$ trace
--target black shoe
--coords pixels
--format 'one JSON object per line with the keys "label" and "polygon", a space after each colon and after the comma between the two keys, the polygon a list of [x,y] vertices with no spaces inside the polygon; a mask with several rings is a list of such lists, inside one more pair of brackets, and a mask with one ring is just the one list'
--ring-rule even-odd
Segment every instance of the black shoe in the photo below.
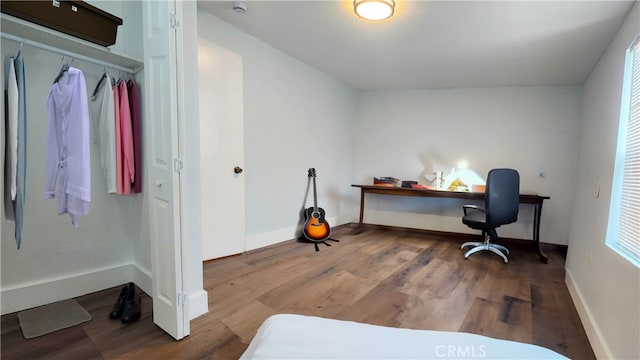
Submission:
{"label": "black shoe", "polygon": [[132,282],[123,287],[120,294],[109,315],[110,320],[111,319],[116,319],[121,318],[124,308],[126,298],[132,286]]}
{"label": "black shoe", "polygon": [[124,302],[124,307],[121,320],[124,323],[130,323],[135,321],[139,319],[141,315],[141,300],[140,296],[136,294],[135,287],[132,283],[131,288],[127,294],[126,298]]}

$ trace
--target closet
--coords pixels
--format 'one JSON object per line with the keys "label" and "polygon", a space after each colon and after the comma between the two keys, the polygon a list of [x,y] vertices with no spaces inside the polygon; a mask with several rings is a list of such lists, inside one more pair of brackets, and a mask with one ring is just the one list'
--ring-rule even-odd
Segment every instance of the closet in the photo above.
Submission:
{"label": "closet", "polygon": [[[177,29],[186,7],[190,13],[195,11],[195,5],[184,5],[173,2],[89,1],[93,5],[122,18],[125,22],[118,30],[117,44],[108,49],[2,14],[2,58],[22,52],[25,63],[27,110],[26,172],[24,224],[21,247],[17,250],[14,238],[14,223],[5,219],[3,210],[1,224],[2,314],[9,313],[105,289],[132,281],[153,298],[155,322],[178,340],[189,334],[189,320],[206,310],[206,294],[202,290],[201,261],[194,262],[189,254],[190,245],[182,244],[182,233],[190,228],[181,225],[179,214],[186,204],[180,201],[180,177],[185,175],[177,165],[184,161],[179,155],[178,131],[180,118],[178,88],[181,83],[177,75],[182,73],[178,63],[184,51],[176,51],[182,29]],[[143,192],[130,196],[107,194],[106,183],[100,164],[100,150],[95,142],[96,132],[94,118],[91,112],[91,204],[89,214],[80,218],[78,228],[73,228],[68,215],[57,216],[57,199],[49,200],[44,198],[47,127],[47,99],[51,86],[63,63],[72,60],[71,66],[83,71],[88,92],[92,92],[104,71],[116,78],[132,78],[136,81],[141,104],[141,120],[143,136]],[[186,302],[202,303],[204,298],[205,310],[196,306],[188,313]],[[183,284],[184,271],[189,277],[187,286]]]}

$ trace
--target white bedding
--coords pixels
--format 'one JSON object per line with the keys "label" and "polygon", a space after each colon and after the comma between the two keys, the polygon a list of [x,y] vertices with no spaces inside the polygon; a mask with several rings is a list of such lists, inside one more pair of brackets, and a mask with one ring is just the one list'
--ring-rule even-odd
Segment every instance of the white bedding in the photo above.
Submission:
{"label": "white bedding", "polygon": [[261,325],[252,341],[240,359],[420,359],[566,359],[565,357],[551,350],[539,346],[492,338],[469,333],[449,332],[395,328],[309,316],[286,314],[279,314],[270,317]]}

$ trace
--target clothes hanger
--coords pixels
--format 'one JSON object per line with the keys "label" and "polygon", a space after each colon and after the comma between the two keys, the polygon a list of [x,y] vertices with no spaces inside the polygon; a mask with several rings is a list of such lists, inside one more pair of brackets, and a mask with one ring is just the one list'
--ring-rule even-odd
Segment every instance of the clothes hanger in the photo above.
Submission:
{"label": "clothes hanger", "polygon": [[64,63],[65,56],[62,57],[63,64],[58,74],[54,80],[54,84],[58,82],[62,77],[64,74],[64,73],[68,71],[70,67],[70,65],[73,61],[73,57],[69,63]]}
{"label": "clothes hanger", "polygon": [[16,58],[20,55],[23,49],[24,41],[22,41],[24,40],[20,41],[20,46],[16,53],[13,57]]}
{"label": "clothes hanger", "polygon": [[128,74],[125,75],[125,79],[127,82],[132,81],[136,82],[135,81],[133,74],[128,73]]}
{"label": "clothes hanger", "polygon": [[20,53],[22,49],[23,42],[21,40],[20,45],[19,49],[17,45],[17,40],[14,47],[13,44],[15,43],[10,43],[13,45],[9,47],[8,56],[9,57],[13,59],[17,58]]}
{"label": "clothes hanger", "polygon": [[93,92],[92,95],[92,99],[95,99],[103,81],[108,77],[108,74],[105,67],[104,69],[103,67],[103,73],[95,87]]}

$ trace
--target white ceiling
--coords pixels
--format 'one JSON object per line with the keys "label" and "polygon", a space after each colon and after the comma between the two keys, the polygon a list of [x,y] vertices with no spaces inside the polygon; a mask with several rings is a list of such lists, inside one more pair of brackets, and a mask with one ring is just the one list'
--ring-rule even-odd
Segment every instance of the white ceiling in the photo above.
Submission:
{"label": "white ceiling", "polygon": [[633,1],[410,1],[397,0],[396,12],[392,18],[379,22],[364,21],[353,14],[352,1],[244,1],[249,11],[243,14],[234,13],[230,1],[198,1],[198,6],[239,29],[328,74],[360,90],[437,88],[577,84],[583,83],[633,5]]}

